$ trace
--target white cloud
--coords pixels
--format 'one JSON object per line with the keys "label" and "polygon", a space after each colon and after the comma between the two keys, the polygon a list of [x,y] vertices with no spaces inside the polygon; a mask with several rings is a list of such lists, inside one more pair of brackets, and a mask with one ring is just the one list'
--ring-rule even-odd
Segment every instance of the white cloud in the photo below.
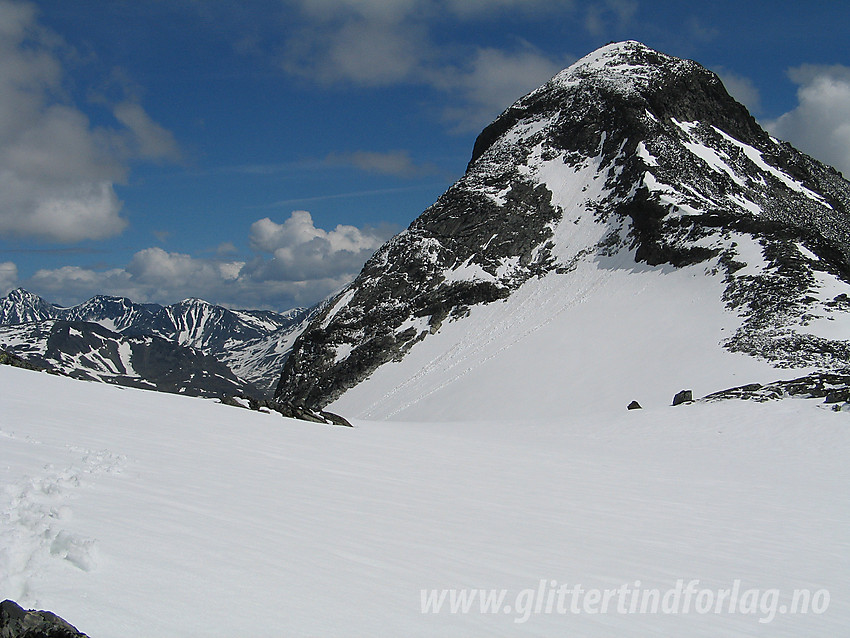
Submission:
{"label": "white cloud", "polygon": [[129,278],[128,273],[122,269],[113,269],[102,271],[96,271],[76,266],[64,266],[57,269],[40,269],[28,280],[27,285],[37,289],[58,293],[66,293],[72,295],[78,291],[83,290],[87,296],[89,291],[93,291],[91,295],[100,293],[107,294],[126,294]]}
{"label": "white cloud", "polygon": [[220,244],[216,247],[216,254],[220,256],[230,254],[234,254],[239,252],[237,248],[234,243],[229,241],[225,241]]}
{"label": "white cloud", "polygon": [[587,31],[596,36],[601,36],[613,28],[618,31],[625,29],[631,21],[638,9],[638,3],[634,0],[606,0],[591,3],[587,6],[585,18],[585,27]]}
{"label": "white cloud", "polygon": [[44,180],[27,179],[10,171],[0,170],[0,236],[5,235],[37,237],[62,242],[71,242],[89,239],[102,239],[120,233],[126,225],[126,221],[118,215],[121,205],[110,182],[73,182],[69,180],[60,184],[49,184]]}
{"label": "white cloud", "polygon": [[850,175],[850,67],[840,65],[826,66],[804,65],[789,70],[789,76],[799,87],[797,92],[798,106],[776,119],[765,123],[765,127],[775,136],[786,140],[801,150],[839,169],[846,175]]}
{"label": "white cloud", "polygon": [[[96,294],[125,295],[136,301],[168,304],[189,297],[197,297],[232,307],[285,309],[298,305],[312,305],[351,281],[371,254],[387,237],[378,232],[341,224],[329,231],[316,227],[309,212],[295,211],[282,224],[265,217],[250,226],[250,242],[255,254],[249,261],[223,257],[236,249],[232,244],[222,245],[217,258],[203,258],[153,247],[138,251],[125,267],[99,270],[71,266],[40,270],[22,285],[56,302],[68,304],[77,303]],[[7,278],[10,287],[17,277],[15,270]],[[0,285],[4,282],[3,265],[0,265]]]}
{"label": "white cloud", "polygon": [[94,128],[85,114],[67,100],[63,84],[66,77],[60,60],[65,48],[60,38],[38,25],[36,9],[31,4],[0,0],[0,236],[25,236],[64,242],[107,238],[119,233],[127,226],[113,185],[125,181],[128,170],[127,162],[134,159],[174,159],[178,149],[170,133],[154,122],[137,103],[125,102],[115,107],[115,118],[127,128]]}
{"label": "white cloud", "polygon": [[558,0],[556,4],[549,0],[445,0],[443,4],[446,10],[463,19],[475,18],[480,19],[497,15],[501,11],[515,11],[536,14],[543,12],[551,14],[554,8],[561,10],[572,9],[575,3],[571,0]]}
{"label": "white cloud", "polygon": [[432,18],[447,14],[464,19],[475,18],[485,18],[495,15],[500,11],[511,10],[527,12],[571,8],[574,3],[570,0],[500,0],[294,0],[289,4],[295,4],[307,15],[312,18],[327,21],[355,15],[374,20],[398,22],[411,16],[421,19]]}
{"label": "white cloud", "polygon": [[306,211],[295,211],[281,225],[266,217],[251,225],[250,240],[253,249],[272,254],[272,259],[257,259],[246,267],[247,274],[253,279],[283,281],[302,281],[344,277],[353,278],[364,262],[386,240],[375,232],[360,229],[350,225],[338,225],[332,232],[315,227],[310,213]]}
{"label": "white cloud", "polygon": [[244,262],[194,258],[186,254],[170,252],[154,247],[137,252],[126,267],[99,270],[70,266],[53,269],[40,269],[25,283],[25,287],[33,289],[53,301],[70,304],[79,302],[96,294],[108,294],[129,297],[135,301],[143,302],[171,303],[190,297],[201,297],[215,302],[239,295],[238,287],[234,286]]}
{"label": "white cloud", "polygon": [[299,3],[308,21],[301,29],[290,29],[282,63],[284,69],[292,73],[325,83],[344,81],[366,86],[382,86],[413,80],[432,50],[424,23],[412,18],[417,0],[399,0],[383,2],[335,0],[314,0]]}
{"label": "white cloud", "polygon": [[152,247],[137,252],[125,269],[134,284],[159,289],[205,289],[218,284],[221,280],[233,280],[232,273],[235,266],[231,263],[194,258],[187,254],[168,252],[158,247]]}
{"label": "white cloud", "polygon": [[298,0],[295,4],[299,5],[304,13],[313,18],[325,21],[337,20],[343,17],[358,16],[369,19],[387,22],[397,22],[408,16],[418,5],[427,4],[417,0]]}
{"label": "white cloud", "polygon": [[0,295],[5,295],[17,285],[18,273],[16,264],[12,262],[0,262]]}

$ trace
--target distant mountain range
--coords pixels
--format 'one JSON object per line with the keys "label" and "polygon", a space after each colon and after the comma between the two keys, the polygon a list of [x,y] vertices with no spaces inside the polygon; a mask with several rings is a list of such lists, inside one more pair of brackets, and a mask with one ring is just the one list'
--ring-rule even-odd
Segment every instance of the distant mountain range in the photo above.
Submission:
{"label": "distant mountain range", "polygon": [[136,303],[126,298],[99,295],[73,307],[59,307],[24,289],[17,289],[0,299],[0,347],[35,364],[77,377],[202,396],[245,393],[257,396],[268,395],[292,346],[311,314],[311,310],[299,308],[282,314],[268,311],[226,309],[199,299],[188,299],[169,306]]}

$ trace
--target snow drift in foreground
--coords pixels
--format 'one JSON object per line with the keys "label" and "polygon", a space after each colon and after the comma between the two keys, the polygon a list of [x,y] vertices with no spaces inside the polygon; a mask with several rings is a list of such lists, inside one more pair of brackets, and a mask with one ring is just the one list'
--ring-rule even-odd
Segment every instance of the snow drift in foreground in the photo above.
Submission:
{"label": "snow drift in foreground", "polygon": [[[2,366],[0,370],[0,595],[26,607],[48,608],[97,638],[144,636],[703,636],[838,636],[850,625],[850,464],[850,427],[846,413],[835,413],[813,400],[786,400],[761,404],[733,401],[629,411],[623,409],[542,421],[454,423],[358,423],[355,429],[318,426],[190,398],[82,382]],[[680,578],[702,590],[730,589],[737,580],[742,590],[776,591],[784,606],[795,589],[819,592],[820,613],[796,614],[764,611],[721,613],[633,613],[580,613],[534,612],[520,592],[538,589],[542,580],[600,590],[630,586],[672,591]],[[476,603],[467,613],[422,613],[422,590],[462,589],[507,590],[499,613],[482,613]]]}

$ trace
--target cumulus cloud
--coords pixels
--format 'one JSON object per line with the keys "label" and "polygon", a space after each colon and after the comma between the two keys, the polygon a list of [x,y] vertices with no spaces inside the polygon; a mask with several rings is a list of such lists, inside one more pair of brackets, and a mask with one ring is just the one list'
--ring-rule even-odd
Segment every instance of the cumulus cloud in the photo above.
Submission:
{"label": "cumulus cloud", "polygon": [[0,295],[4,295],[17,286],[18,272],[16,264],[12,262],[0,262]]}
{"label": "cumulus cloud", "polygon": [[[248,259],[237,259],[231,256],[236,247],[231,243],[223,244],[213,258],[199,257],[154,247],[138,251],[125,267],[100,270],[72,266],[40,270],[23,284],[56,302],[75,304],[95,294],[125,295],[137,301],[167,304],[189,297],[199,297],[215,303],[237,307],[283,309],[314,304],[351,281],[371,254],[387,239],[386,233],[339,224],[331,231],[316,227],[309,211],[295,211],[280,224],[266,217],[251,224],[249,239],[254,255]],[[0,264],[0,284],[7,280],[13,283],[18,278],[15,270],[4,280],[4,266]]]}
{"label": "cumulus cloud", "polygon": [[188,297],[201,297],[214,302],[239,296],[238,287],[234,285],[245,262],[196,258],[186,254],[166,251],[157,247],[138,251],[125,267],[99,270],[74,266],[39,270],[25,283],[25,287],[35,290],[53,301],[70,304],[79,302],[96,294],[108,294],[129,297],[135,301],[143,302],[172,303]]}
{"label": "cumulus cloud", "polygon": [[252,224],[250,232],[250,244],[255,251],[272,254],[272,259],[257,259],[245,268],[250,277],[264,280],[289,281],[317,280],[344,276],[352,278],[368,258],[387,238],[378,236],[375,232],[361,229],[350,225],[337,225],[334,230],[328,231],[315,227],[310,213],[306,211],[295,211],[281,225],[266,217]]}
{"label": "cumulus cloud", "polygon": [[[234,279],[233,272],[240,269],[243,263],[221,262],[205,259],[197,259],[187,254],[168,252],[157,246],[138,251],[127,266],[126,271],[134,284],[152,289],[161,290],[173,288],[184,290],[204,290],[217,285],[222,281],[230,281]],[[190,292],[189,296],[196,296]]]}
{"label": "cumulus cloud", "polygon": [[[60,303],[77,302],[96,294],[108,294],[132,296],[142,294],[139,289],[131,287],[129,274],[125,270],[120,268],[98,271],[77,266],[64,266],[56,269],[40,269],[29,279],[25,283],[25,287],[36,291],[45,296],[49,295],[52,301],[56,301]],[[140,295],[139,300],[146,301],[144,297]]]}
{"label": "cumulus cloud", "polygon": [[850,175],[850,67],[839,65],[828,66],[805,65],[789,69],[789,78],[798,85],[798,106],[776,119],[765,123],[765,127],[775,136],[786,140],[801,150],[839,169],[846,175]]}
{"label": "cumulus cloud", "polygon": [[65,75],[61,60],[66,48],[59,37],[40,26],[34,6],[28,3],[0,0],[0,236],[34,237],[62,242],[107,238],[120,233],[128,223],[121,216],[121,204],[113,186],[126,180],[129,161],[135,159],[175,159],[178,148],[169,132],[154,122],[136,102],[126,101],[114,107],[114,115],[123,128],[93,127],[85,113],[70,103],[64,89]]}

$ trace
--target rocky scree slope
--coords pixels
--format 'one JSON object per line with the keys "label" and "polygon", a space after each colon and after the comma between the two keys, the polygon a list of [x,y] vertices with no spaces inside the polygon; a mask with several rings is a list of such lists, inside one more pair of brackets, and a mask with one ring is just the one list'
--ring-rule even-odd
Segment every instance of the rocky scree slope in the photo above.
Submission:
{"label": "rocky scree slope", "polygon": [[349,287],[331,300],[298,339],[282,371],[275,396],[309,407],[324,407],[367,378],[382,364],[403,358],[412,346],[439,330],[443,322],[460,319],[474,306],[507,298],[528,280],[570,273],[581,262],[595,262],[604,268],[602,257],[620,256],[623,264],[669,265],[675,269],[701,263],[707,276],[723,278],[723,304],[740,318],[739,327],[721,346],[762,359],[777,367],[843,371],[850,365],[850,342],[830,328],[833,320],[850,310],[850,184],[836,171],[767,134],[742,105],[729,96],[718,77],[695,62],[672,57],[632,41],[612,44],[593,52],[513,104],[478,136],[466,174],[405,230],[380,248]]}

